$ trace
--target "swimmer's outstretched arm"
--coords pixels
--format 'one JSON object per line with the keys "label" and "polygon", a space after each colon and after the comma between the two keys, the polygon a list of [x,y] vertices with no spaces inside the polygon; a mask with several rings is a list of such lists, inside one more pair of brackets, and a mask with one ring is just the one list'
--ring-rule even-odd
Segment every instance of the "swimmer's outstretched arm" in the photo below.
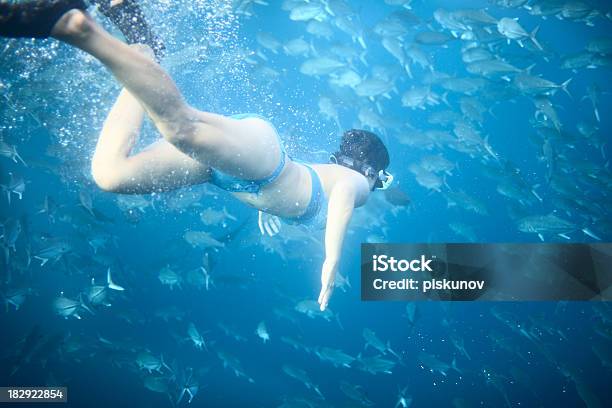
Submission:
{"label": "swimmer's outstretched arm", "polygon": [[343,241],[352,215],[355,208],[364,204],[369,196],[372,185],[369,185],[368,180],[355,172],[355,177],[347,177],[338,182],[333,186],[328,203],[328,211],[325,238],[325,260],[322,267],[321,280],[322,286],[318,301],[322,312],[326,308],[334,288],[335,275],[339,266]]}
{"label": "swimmer's outstretched arm", "polygon": [[165,191],[193,184],[204,183],[208,178],[206,166],[181,152],[165,140],[161,139],[141,152],[130,156],[130,152],[138,139],[144,116],[144,110],[139,102],[124,88],[111,110],[103,126],[92,160],[92,176],[99,187],[107,191],[130,194],[144,194],[159,191]]}
{"label": "swimmer's outstretched arm", "polygon": [[328,202],[328,211],[325,236],[325,260],[322,267],[321,280],[322,287],[318,300],[321,310],[325,310],[334,288],[335,276],[340,262],[342,245],[350,219],[351,219],[355,205],[357,194],[357,190],[354,183],[348,182],[341,182],[334,186]]}

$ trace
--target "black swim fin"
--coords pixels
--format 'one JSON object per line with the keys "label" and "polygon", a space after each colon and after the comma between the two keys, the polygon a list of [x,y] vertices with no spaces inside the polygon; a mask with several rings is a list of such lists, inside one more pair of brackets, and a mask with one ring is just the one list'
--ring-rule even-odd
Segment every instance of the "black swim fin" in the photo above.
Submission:
{"label": "black swim fin", "polygon": [[86,6],[83,0],[32,0],[16,2],[8,0],[0,0],[0,36],[18,38],[48,38],[56,22],[68,11],[72,9],[78,9],[85,10]]}
{"label": "black swim fin", "polygon": [[139,43],[148,45],[153,50],[157,60],[159,61],[164,57],[165,46],[162,40],[152,31],[140,6],[136,0],[124,0],[120,3],[112,6],[110,0],[91,0],[91,2],[98,5],[101,12],[112,21],[115,26],[120,30],[129,44]]}

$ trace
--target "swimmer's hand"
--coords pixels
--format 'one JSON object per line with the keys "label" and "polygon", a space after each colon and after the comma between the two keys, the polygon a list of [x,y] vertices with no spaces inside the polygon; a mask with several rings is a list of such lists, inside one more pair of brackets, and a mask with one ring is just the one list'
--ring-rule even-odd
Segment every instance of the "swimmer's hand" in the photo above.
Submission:
{"label": "swimmer's hand", "polygon": [[277,216],[273,215],[260,211],[259,210],[258,224],[261,234],[264,235],[266,234],[271,237],[279,233],[280,232],[281,224],[280,220]]}
{"label": "swimmer's hand", "polygon": [[320,310],[323,311],[327,308],[328,303],[333,291],[335,278],[338,266],[338,262],[326,259],[323,264],[322,268],[321,279],[322,288],[318,300],[320,306]]}

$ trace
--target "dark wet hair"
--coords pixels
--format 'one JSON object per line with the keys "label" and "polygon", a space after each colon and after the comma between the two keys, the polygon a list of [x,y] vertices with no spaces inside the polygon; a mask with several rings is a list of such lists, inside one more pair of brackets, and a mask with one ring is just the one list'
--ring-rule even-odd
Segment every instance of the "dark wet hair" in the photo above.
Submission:
{"label": "dark wet hair", "polygon": [[[364,174],[363,164],[372,167],[376,173],[387,168],[390,162],[388,150],[380,138],[375,134],[369,131],[358,129],[351,129],[344,132],[341,142],[339,151],[333,154],[335,157],[344,156],[348,157],[354,161],[355,165],[351,166],[346,166]],[[338,164],[344,164],[339,159]]]}

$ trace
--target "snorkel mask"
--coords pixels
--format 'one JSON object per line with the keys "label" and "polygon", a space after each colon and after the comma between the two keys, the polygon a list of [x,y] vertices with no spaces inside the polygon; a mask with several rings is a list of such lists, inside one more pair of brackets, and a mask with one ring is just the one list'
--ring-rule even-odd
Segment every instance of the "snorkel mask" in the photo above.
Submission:
{"label": "snorkel mask", "polygon": [[360,173],[369,178],[374,176],[376,177],[376,181],[374,185],[374,189],[385,190],[390,187],[394,179],[392,174],[384,170],[380,170],[377,174],[373,167],[366,162],[354,159],[338,152],[329,156],[330,162],[350,168]]}

